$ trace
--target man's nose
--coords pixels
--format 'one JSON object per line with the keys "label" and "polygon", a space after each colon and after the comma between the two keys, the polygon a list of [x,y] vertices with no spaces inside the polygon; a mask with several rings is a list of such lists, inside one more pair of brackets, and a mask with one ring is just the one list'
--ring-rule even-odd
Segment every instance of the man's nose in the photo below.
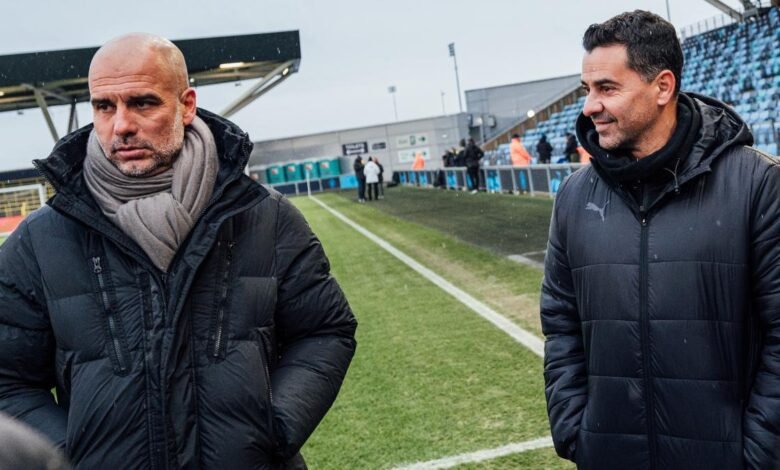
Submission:
{"label": "man's nose", "polygon": [[593,96],[593,93],[588,93],[583,108],[583,113],[586,117],[590,117],[595,114],[599,113],[603,111],[603,106],[600,100]]}
{"label": "man's nose", "polygon": [[125,136],[135,134],[137,130],[135,120],[133,114],[126,108],[122,106],[118,106],[114,115],[114,122],[113,124],[114,134],[118,136]]}

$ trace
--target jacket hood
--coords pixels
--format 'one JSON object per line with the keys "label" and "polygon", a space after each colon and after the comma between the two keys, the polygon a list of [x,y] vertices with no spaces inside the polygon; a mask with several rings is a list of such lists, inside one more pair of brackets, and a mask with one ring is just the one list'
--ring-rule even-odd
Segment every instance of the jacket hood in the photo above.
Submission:
{"label": "jacket hood", "polygon": [[[50,155],[46,158],[33,160],[33,164],[54,187],[57,192],[69,192],[76,195],[82,194],[86,189],[81,176],[88,138],[94,126],[90,124],[67,135],[58,141]],[[209,126],[215,139],[220,165],[217,177],[217,186],[223,185],[231,181],[236,173],[240,173],[247,164],[253,145],[248,135],[232,122],[199,107],[196,114]]]}
{"label": "jacket hood", "polygon": [[[723,154],[731,147],[741,145],[749,146],[753,144],[753,136],[747,125],[733,109],[716,99],[690,92],[680,93],[688,97],[693,104],[694,112],[698,112],[701,117],[701,125],[698,137],[689,154],[681,164],[678,177],[680,185],[701,173],[709,170],[712,162]],[[600,151],[588,138],[588,134],[595,131],[595,127],[590,118],[580,113],[576,123],[577,137],[585,149],[592,154]]]}

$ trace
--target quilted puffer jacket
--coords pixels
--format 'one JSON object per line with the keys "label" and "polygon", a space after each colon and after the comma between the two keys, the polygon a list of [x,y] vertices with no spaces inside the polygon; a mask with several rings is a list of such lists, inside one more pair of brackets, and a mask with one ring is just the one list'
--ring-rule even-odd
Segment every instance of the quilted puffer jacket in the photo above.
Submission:
{"label": "quilted puffer jacket", "polygon": [[[748,147],[753,141],[746,125],[728,108],[712,99],[692,96],[702,123],[697,143],[680,165],[678,173],[648,206],[639,207],[624,187],[610,182],[596,162],[572,174],[560,187],[552,218],[541,300],[541,313],[545,344],[545,377],[548,412],[556,451],[586,469],[777,468],[780,462],[780,168],[776,160]],[[582,115],[577,126],[593,125]]]}
{"label": "quilted puffer jacket", "polygon": [[[48,159],[34,163],[58,191],[45,207],[31,214],[0,248],[0,409],[33,427],[64,448],[76,469],[240,469],[281,467],[292,458],[300,462],[297,453],[334,401],[354,352],[356,322],[341,290],[329,273],[329,264],[320,244],[300,214],[287,200],[242,174],[252,146],[247,135],[231,123],[205,111],[197,111],[215,135],[221,166],[209,205],[173,260],[168,273],[158,271],[139,247],[104,217],[84,184],[81,169],[91,125],[62,139]],[[57,403],[49,391],[56,386]]]}

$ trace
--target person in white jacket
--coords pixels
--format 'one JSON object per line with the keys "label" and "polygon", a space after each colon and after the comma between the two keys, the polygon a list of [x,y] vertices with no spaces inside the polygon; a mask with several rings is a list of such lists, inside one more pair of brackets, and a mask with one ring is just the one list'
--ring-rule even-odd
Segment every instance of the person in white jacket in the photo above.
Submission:
{"label": "person in white jacket", "polygon": [[378,190],[380,169],[372,157],[369,157],[368,162],[364,168],[364,172],[368,189],[368,201],[378,199]]}

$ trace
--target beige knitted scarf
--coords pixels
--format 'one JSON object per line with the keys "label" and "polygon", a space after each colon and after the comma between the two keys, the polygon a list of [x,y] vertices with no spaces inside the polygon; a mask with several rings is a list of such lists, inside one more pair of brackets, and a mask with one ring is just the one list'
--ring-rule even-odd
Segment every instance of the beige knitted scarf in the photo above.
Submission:
{"label": "beige knitted scarf", "polygon": [[177,250],[189,233],[205,208],[213,191],[219,166],[216,145],[210,129],[198,116],[187,126],[182,149],[171,168],[157,175],[145,177],[133,177],[122,174],[106,156],[94,131],[90,134],[84,166],[84,175],[87,186],[105,215],[140,246],[158,268],[166,273]]}

